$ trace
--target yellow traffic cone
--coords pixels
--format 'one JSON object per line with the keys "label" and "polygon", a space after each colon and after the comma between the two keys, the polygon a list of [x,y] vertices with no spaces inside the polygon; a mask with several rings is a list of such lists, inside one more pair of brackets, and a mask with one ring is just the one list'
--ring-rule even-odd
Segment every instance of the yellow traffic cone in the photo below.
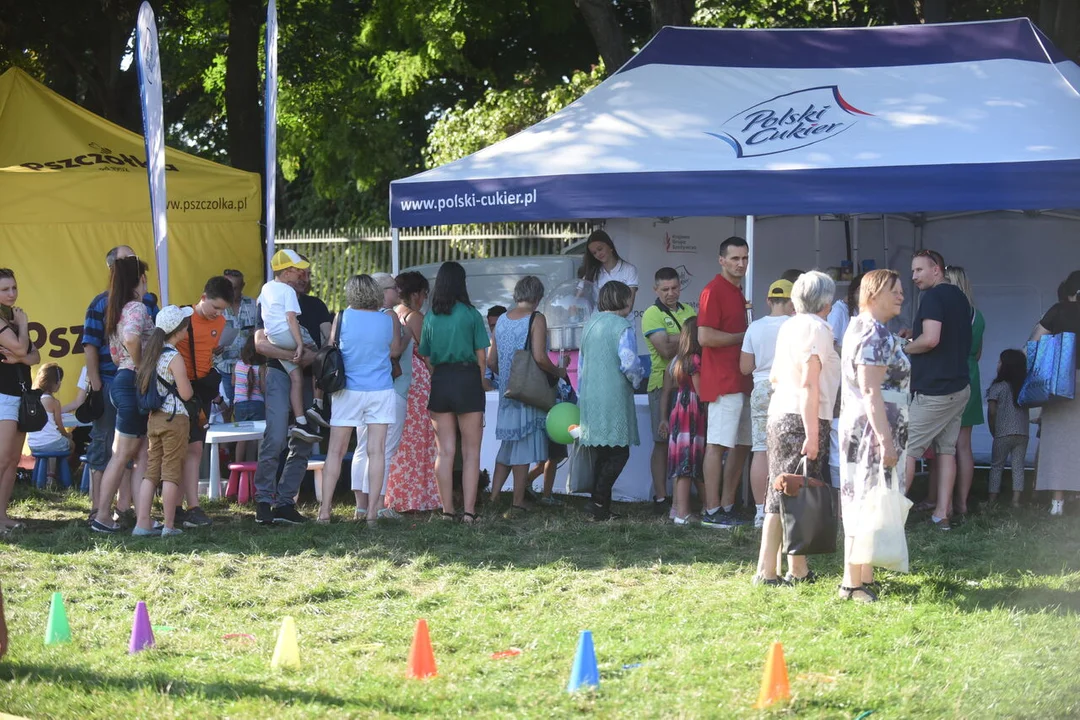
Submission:
{"label": "yellow traffic cone", "polygon": [[272,668],[278,669],[285,668],[299,668],[301,663],[298,649],[297,636],[297,631],[294,619],[290,616],[285,616],[278,634],[276,644],[271,663]]}

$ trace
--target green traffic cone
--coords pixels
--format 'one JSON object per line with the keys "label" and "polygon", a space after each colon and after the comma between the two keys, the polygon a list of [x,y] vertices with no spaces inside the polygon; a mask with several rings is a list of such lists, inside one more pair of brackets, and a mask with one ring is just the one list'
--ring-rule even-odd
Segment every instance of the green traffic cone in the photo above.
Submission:
{"label": "green traffic cone", "polygon": [[45,646],[71,642],[71,633],[63,602],[62,594],[54,591],[51,604],[45,636]]}

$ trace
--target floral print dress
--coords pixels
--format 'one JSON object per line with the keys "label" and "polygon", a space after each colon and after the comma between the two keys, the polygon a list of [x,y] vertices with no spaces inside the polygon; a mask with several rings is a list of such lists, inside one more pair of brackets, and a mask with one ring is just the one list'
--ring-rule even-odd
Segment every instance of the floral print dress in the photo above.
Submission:
{"label": "floral print dress", "polygon": [[[851,321],[844,337],[842,352],[842,401],[839,421],[841,493],[845,516],[849,511],[849,504],[857,503],[883,478],[894,478],[904,493],[905,451],[908,439],[908,405],[911,365],[900,340],[868,313],[862,313]],[[858,369],[860,365],[885,367],[885,375],[882,390],[887,419],[899,459],[896,473],[885,471],[877,438],[870,424],[858,380]]]}
{"label": "floral print dress", "polygon": [[687,377],[672,394],[673,402],[669,420],[668,463],[668,476],[673,479],[679,477],[702,478],[702,464],[705,451],[706,431],[706,404],[701,402],[693,387],[692,376],[700,374],[700,355],[694,355],[691,360],[691,377]]}
{"label": "floral print dress", "polygon": [[430,375],[426,364],[418,352],[416,343],[412,343],[413,348],[412,369],[412,383],[409,388],[406,401],[406,416],[399,448],[392,458],[385,496],[385,506],[398,512],[435,510],[441,506],[434,469],[436,452],[434,432],[427,407],[431,386]]}

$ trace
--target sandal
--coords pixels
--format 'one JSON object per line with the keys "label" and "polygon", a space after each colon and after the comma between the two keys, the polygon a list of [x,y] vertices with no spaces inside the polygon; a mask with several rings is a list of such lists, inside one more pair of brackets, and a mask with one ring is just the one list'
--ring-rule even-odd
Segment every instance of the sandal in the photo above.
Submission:
{"label": "sandal", "polygon": [[838,595],[841,600],[852,600],[864,603],[872,603],[878,600],[877,595],[871,590],[862,585],[854,587],[849,587],[840,585]]}
{"label": "sandal", "polygon": [[911,510],[915,512],[926,512],[930,511],[935,510],[937,506],[936,503],[924,500],[914,505]]}
{"label": "sandal", "polygon": [[318,524],[323,525],[327,525],[331,524],[331,518],[327,517],[329,518],[317,518],[315,522]]}
{"label": "sandal", "polygon": [[817,576],[812,570],[808,570],[807,574],[801,577],[794,576],[790,571],[784,577],[785,582],[790,585],[805,584],[812,584],[817,581]]}
{"label": "sandal", "polygon": [[439,515],[435,516],[439,519],[445,521],[453,521],[457,519],[457,516],[453,513],[442,511]]}
{"label": "sandal", "polygon": [[468,512],[463,512],[461,522],[467,525],[473,525],[477,523],[479,519],[477,514]]}

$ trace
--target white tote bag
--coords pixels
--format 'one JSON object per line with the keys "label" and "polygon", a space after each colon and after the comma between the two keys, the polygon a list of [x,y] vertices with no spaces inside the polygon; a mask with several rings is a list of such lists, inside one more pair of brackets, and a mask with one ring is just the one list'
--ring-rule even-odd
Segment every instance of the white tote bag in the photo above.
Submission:
{"label": "white tote bag", "polygon": [[865,564],[901,572],[908,572],[909,564],[905,525],[912,502],[900,493],[893,468],[891,472],[893,481],[891,487],[886,483],[884,470],[880,482],[871,489],[858,508],[857,524],[848,561],[853,564]]}

